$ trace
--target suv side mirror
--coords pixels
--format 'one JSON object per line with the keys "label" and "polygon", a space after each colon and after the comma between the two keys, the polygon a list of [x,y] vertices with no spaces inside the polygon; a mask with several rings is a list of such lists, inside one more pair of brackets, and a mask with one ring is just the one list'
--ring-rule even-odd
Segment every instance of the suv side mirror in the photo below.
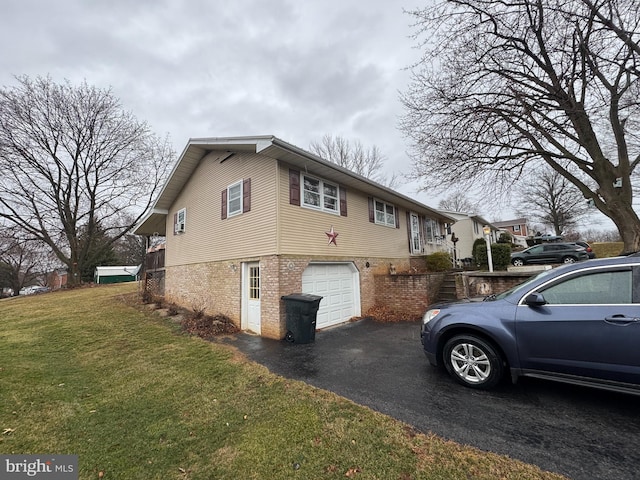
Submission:
{"label": "suv side mirror", "polygon": [[525,304],[526,304],[531,307],[538,307],[547,304],[547,302],[542,294],[537,292],[536,292],[529,294],[525,299]]}

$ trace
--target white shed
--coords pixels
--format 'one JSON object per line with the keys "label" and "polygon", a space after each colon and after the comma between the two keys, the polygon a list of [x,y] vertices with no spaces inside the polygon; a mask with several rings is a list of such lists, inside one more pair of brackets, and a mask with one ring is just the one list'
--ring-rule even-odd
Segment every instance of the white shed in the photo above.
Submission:
{"label": "white shed", "polygon": [[141,269],[141,265],[136,266],[104,266],[96,267],[94,275],[94,282],[98,284],[105,284],[125,282],[135,281],[139,278],[138,276]]}

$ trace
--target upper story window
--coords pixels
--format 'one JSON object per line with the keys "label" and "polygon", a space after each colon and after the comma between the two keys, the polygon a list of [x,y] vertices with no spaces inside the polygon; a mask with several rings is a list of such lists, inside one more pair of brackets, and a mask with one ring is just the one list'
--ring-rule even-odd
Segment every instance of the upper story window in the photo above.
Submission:
{"label": "upper story window", "polygon": [[370,197],[368,199],[368,204],[369,222],[395,228],[399,228],[399,215],[398,208],[381,200]]}
{"label": "upper story window", "polygon": [[339,213],[339,186],[307,175],[303,175],[303,205],[309,207],[331,212]]}
{"label": "upper story window", "polygon": [[393,205],[385,203],[385,202],[376,199],[374,200],[375,216],[375,223],[384,225],[392,227],[396,227],[395,209]]}
{"label": "upper story window", "polygon": [[174,216],[174,234],[180,233],[184,233],[186,228],[186,209],[182,207]]}
{"label": "upper story window", "polygon": [[221,218],[224,219],[251,211],[251,179],[247,178],[239,181],[222,190],[221,201]]}
{"label": "upper story window", "polygon": [[347,193],[346,188],[317,178],[302,174],[297,170],[289,169],[289,203],[292,205],[303,206],[336,214],[347,217]]}
{"label": "upper story window", "polygon": [[430,219],[426,219],[425,222],[426,242],[431,243],[442,243],[444,238],[441,234],[440,228],[440,224],[436,220]]}
{"label": "upper story window", "polygon": [[230,217],[242,213],[242,197],[243,199],[242,190],[242,181],[240,181],[228,187],[227,188],[228,196],[227,213],[228,217]]}

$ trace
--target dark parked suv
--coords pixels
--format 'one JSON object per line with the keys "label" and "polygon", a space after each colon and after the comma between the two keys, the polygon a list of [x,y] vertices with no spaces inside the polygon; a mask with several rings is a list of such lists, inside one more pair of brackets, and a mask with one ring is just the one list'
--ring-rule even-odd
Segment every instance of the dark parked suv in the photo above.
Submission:
{"label": "dark parked suv", "polygon": [[515,252],[511,254],[511,263],[515,266],[520,266],[530,264],[543,264],[574,263],[578,261],[589,259],[589,256],[585,248],[573,243],[564,243],[557,242],[535,245],[519,252]]}

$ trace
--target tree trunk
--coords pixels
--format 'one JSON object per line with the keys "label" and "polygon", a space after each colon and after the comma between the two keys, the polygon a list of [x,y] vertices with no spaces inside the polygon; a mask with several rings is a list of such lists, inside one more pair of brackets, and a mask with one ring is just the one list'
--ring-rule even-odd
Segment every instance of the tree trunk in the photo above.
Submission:
{"label": "tree trunk", "polygon": [[624,244],[623,249],[623,253],[631,253],[640,251],[640,219],[636,213],[630,205],[619,204],[617,208],[612,208],[607,214],[615,224],[620,234]]}
{"label": "tree trunk", "polygon": [[78,266],[77,262],[72,262],[71,267],[68,271],[67,280],[67,285],[72,288],[81,285],[81,277],[80,270]]}

